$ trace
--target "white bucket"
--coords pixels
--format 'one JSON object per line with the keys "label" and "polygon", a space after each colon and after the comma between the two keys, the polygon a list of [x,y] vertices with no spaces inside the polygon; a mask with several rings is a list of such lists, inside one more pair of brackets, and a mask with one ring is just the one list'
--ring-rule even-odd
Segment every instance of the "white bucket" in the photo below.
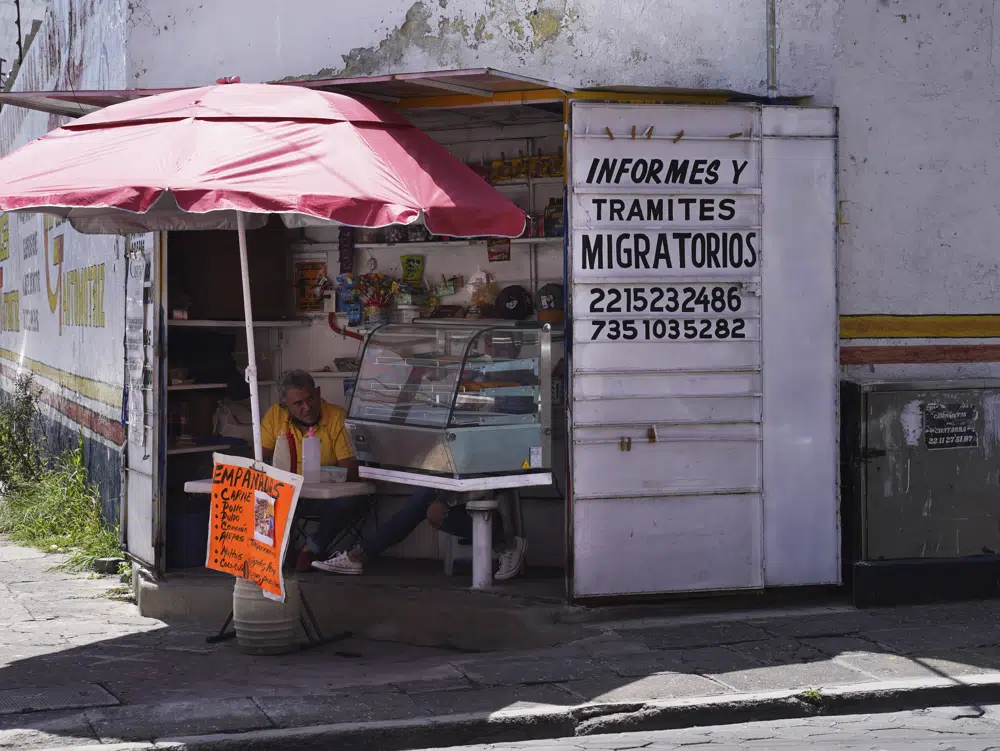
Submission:
{"label": "white bucket", "polygon": [[264,597],[261,589],[254,583],[242,578],[236,578],[233,596],[233,618],[238,646],[244,652],[261,655],[286,653],[298,649],[297,635],[300,615],[300,594],[298,578],[293,575],[285,574],[285,602],[280,602]]}

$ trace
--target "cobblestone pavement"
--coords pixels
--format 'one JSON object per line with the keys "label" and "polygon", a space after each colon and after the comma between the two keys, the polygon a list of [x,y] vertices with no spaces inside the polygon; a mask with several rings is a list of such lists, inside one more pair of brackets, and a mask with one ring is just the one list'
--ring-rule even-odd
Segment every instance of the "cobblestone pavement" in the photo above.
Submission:
{"label": "cobblestone pavement", "polygon": [[[142,618],[134,605],[104,597],[118,580],[53,571],[60,558],[0,541],[0,750],[261,732],[278,734],[319,727],[342,733],[347,724],[361,724],[375,732],[411,733],[408,723],[424,727],[423,748],[478,738],[535,738],[628,729],[633,718],[664,712],[661,705],[675,703],[683,713],[706,707],[710,713],[687,721],[708,724],[760,717],[790,717],[810,712],[818,691],[886,692],[885,682],[937,682],[935,704],[974,700],[953,693],[972,684],[978,701],[1000,701],[1000,601],[859,612],[843,607],[605,622],[587,626],[590,636],[544,650],[474,654],[357,639],[277,657],[254,657],[241,653],[233,642],[206,645],[204,629]],[[756,702],[782,702],[796,711],[765,715],[745,707]],[[658,727],[683,725],[674,713]],[[610,735],[586,741],[596,750]]]}
{"label": "cobblestone pavement", "polygon": [[637,748],[652,751],[765,751],[817,748],[850,751],[983,751],[1000,747],[1000,706],[939,708],[879,715],[861,715],[751,723],[685,730],[607,735],[507,744],[471,745],[431,751],[629,751]]}

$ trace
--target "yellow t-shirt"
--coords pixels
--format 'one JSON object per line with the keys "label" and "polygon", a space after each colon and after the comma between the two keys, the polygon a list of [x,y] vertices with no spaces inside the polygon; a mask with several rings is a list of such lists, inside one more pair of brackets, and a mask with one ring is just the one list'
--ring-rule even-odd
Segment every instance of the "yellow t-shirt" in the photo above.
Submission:
{"label": "yellow t-shirt", "polygon": [[[315,433],[321,440],[321,465],[331,466],[342,460],[355,457],[344,423],[346,412],[338,406],[322,401],[319,423],[315,427]],[[304,434],[300,428],[293,423],[287,410],[282,404],[274,404],[262,420],[261,435],[263,448],[270,451],[274,449],[279,435],[289,431],[294,435],[296,446],[297,466],[295,472],[302,474],[302,441]]]}

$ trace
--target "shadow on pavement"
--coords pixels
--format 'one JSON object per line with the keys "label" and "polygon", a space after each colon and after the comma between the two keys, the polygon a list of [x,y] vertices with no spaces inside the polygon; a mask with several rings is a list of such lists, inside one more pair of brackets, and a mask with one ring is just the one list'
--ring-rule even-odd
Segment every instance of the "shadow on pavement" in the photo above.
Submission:
{"label": "shadow on pavement", "polygon": [[241,653],[234,641],[207,645],[205,629],[141,618],[134,605],[101,596],[118,582],[51,571],[55,558],[0,542],[0,748],[151,739],[185,735],[551,707],[570,707],[591,702],[634,703],[659,699],[689,699],[780,690],[825,688],[911,678],[961,678],[1000,670],[1000,603],[988,602],[858,611],[839,605],[796,613],[705,614],[589,625],[584,637],[543,650],[475,654],[357,638],[281,656],[255,657]]}

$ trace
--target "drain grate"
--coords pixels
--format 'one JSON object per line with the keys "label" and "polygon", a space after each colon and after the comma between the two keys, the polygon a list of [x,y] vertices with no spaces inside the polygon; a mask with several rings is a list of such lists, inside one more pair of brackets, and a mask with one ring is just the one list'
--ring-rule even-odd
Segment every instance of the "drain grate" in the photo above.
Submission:
{"label": "drain grate", "polygon": [[113,695],[97,684],[79,684],[70,686],[26,688],[0,690],[0,715],[14,714],[25,712],[86,708],[118,705],[119,701]]}

